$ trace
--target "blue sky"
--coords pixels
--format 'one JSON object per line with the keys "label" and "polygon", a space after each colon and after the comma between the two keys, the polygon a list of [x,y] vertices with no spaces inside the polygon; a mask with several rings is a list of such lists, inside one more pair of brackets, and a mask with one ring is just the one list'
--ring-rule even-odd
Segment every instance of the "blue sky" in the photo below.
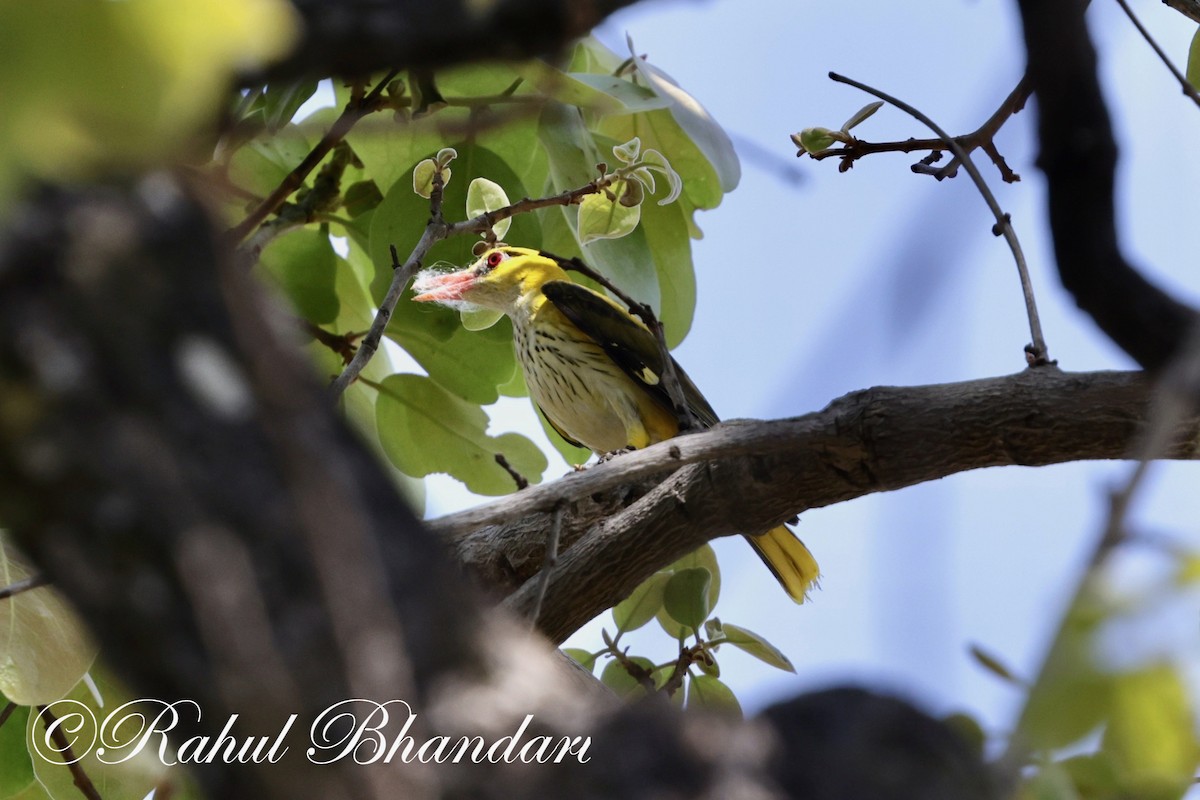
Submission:
{"label": "blue sky", "polygon": [[[908,171],[915,158],[898,154],[869,157],[841,175],[834,161],[797,161],[788,134],[810,125],[836,126],[871,98],[825,78],[834,69],[916,104],[954,134],[972,130],[993,111],[1021,75],[1024,61],[1014,3],[932,0],[922,3],[861,2],[848,7],[759,0],[740,3],[646,2],[615,16],[598,34],[619,51],[627,31],[638,49],[701,101],[748,155],[747,141],[769,156],[743,159],[743,181],[721,207],[698,217],[706,238],[693,244],[700,295],[695,325],[676,355],[723,417],[785,417],[813,411],[846,392],[874,385],[909,385],[964,380],[1020,371],[1028,335],[1015,269],[1003,240],[991,236],[992,217],[966,176],[940,183]],[[1021,697],[974,664],[966,650],[975,641],[1027,676],[1035,671],[1054,623],[1102,524],[1106,491],[1129,475],[1129,463],[1084,463],[1039,469],[1006,468],[976,472],[804,514],[799,531],[823,564],[824,584],[809,606],[791,605],[739,539],[716,542],[725,576],[719,616],[765,635],[791,656],[800,674],[787,676],[736,653],[724,658],[722,675],[751,710],[795,691],[860,680],[916,699],[938,714],[965,708],[997,733],[1009,727]],[[1191,199],[1200,177],[1199,114],[1115,6],[1098,2],[1090,15],[1122,152],[1118,207],[1125,251],[1172,291],[1200,306],[1200,274],[1194,266],[1200,236]],[[1051,354],[1065,370],[1126,369],[1133,366],[1075,307],[1056,280],[1043,214],[1044,185],[1033,163],[1032,112],[1010,120],[996,142],[1023,181],[1005,186],[985,158],[977,161],[1018,231],[1030,264]],[[1196,488],[1200,464],[1160,464],[1134,514],[1135,525],[1166,533],[1198,548]],[[1200,646],[1194,606],[1157,617],[1126,644],[1154,651],[1169,640],[1179,656],[1195,663]],[[1161,4],[1142,4],[1143,20],[1181,66],[1194,26]],[[927,135],[915,121],[887,107],[855,131],[865,138],[881,140]],[[1118,582],[1131,587],[1162,574],[1162,559],[1136,554],[1120,562]],[[430,482],[430,510],[437,513],[475,502],[444,478]],[[493,416],[495,430],[533,428],[527,402],[507,401]],[[571,642],[595,648],[606,615]]]}

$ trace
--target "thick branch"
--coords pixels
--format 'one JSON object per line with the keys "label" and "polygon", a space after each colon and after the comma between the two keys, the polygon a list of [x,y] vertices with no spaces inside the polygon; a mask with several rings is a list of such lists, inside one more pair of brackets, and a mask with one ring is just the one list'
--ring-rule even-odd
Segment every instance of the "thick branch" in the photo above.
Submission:
{"label": "thick branch", "polygon": [[[1146,421],[1151,388],[1141,373],[1064,373],[1051,366],[1011,376],[924,387],[880,387],[848,394],[817,413],[787,420],[725,422],[710,430],[678,438],[490,504],[433,521],[431,527],[454,542],[459,557],[488,584],[505,593],[518,591],[507,603],[519,611],[530,607],[531,577],[540,567],[548,513],[559,503],[571,503],[562,530],[563,553],[548,586],[541,629],[557,641],[615,602],[647,575],[706,540],[726,534],[763,531],[803,511],[984,467],[1008,465],[1038,466],[1075,460],[1127,458]],[[1193,459],[1200,421],[1192,419],[1179,430],[1170,457]]]}
{"label": "thick branch", "polygon": [[1145,279],[1122,255],[1117,238],[1114,205],[1114,176],[1117,148],[1096,73],[1096,56],[1083,19],[1084,4],[1076,0],[1019,0],[1029,58],[1027,76],[1038,98],[1039,164],[1048,178],[1049,215],[1059,273],[1066,289],[1109,337],[1145,368],[1158,369],[1165,365],[1180,346],[1197,317],[1196,312]]}

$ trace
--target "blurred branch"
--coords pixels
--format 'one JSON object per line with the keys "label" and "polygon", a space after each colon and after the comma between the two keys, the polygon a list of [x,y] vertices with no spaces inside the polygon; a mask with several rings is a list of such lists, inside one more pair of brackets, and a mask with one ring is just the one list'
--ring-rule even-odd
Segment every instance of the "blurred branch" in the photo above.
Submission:
{"label": "blurred branch", "polygon": [[[1148,420],[1151,384],[1141,373],[1064,373],[1051,366],[1004,377],[922,387],[879,387],[844,395],[819,412],[786,420],[725,422],[707,431],[682,436],[491,503],[429,522],[430,528],[452,542],[458,557],[489,589],[512,594],[505,603],[517,613],[527,613],[535,596],[549,516],[560,503],[569,504],[562,525],[559,562],[549,579],[540,628],[556,642],[623,597],[652,572],[716,536],[766,530],[800,512],[984,467],[1008,465],[1038,466],[1076,460],[1129,458]],[[1167,458],[1195,458],[1194,437],[1200,434],[1200,419],[1192,417],[1173,430]]]}
{"label": "blurred branch", "polygon": [[43,575],[33,575],[4,587],[0,587],[0,600],[4,600],[27,591],[44,586],[49,585],[49,579]]}
{"label": "blurred branch", "polygon": [[1096,55],[1084,23],[1083,5],[1074,0],[1019,0],[1028,57],[1027,77],[1038,99],[1038,133],[1041,150],[1038,163],[1047,176],[1049,220],[1060,278],[1077,303],[1115,343],[1147,369],[1161,369],[1171,360],[1197,319],[1197,312],[1145,279],[1122,255],[1117,237],[1114,201],[1114,176],[1117,148],[1096,72]]}
{"label": "blurred branch", "polygon": [[1197,23],[1200,23],[1200,3],[1195,0],[1163,0],[1164,4],[1172,8]]}

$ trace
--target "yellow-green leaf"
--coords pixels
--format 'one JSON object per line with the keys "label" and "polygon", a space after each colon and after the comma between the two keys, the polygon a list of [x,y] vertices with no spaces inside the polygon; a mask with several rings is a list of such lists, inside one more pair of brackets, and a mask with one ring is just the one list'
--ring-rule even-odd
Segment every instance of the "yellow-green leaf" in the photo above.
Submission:
{"label": "yellow-green leaf", "polygon": [[[473,218],[489,212],[504,208],[510,204],[509,198],[502,187],[493,181],[483,177],[477,177],[471,181],[468,188],[466,200],[466,213],[468,218]],[[502,239],[508,231],[512,221],[511,217],[499,221],[491,228],[497,239]]]}
{"label": "yellow-green leaf", "polygon": [[663,589],[663,607],[675,621],[685,626],[690,630],[699,628],[708,617],[711,610],[708,601],[708,592],[711,581],[711,573],[703,567],[680,569],[670,576]]}
{"label": "yellow-green leaf", "polygon": [[[77,683],[93,662],[96,651],[80,621],[53,588],[42,587],[20,593],[0,602],[0,693],[19,705],[44,704],[61,698]],[[33,572],[33,568],[20,558],[7,535],[0,533],[0,586],[8,586],[29,577]]]}
{"label": "yellow-green leaf", "polygon": [[716,677],[705,674],[690,677],[688,682],[687,707],[691,709],[702,709],[719,713],[739,716],[743,715],[740,704],[731,689]]}
{"label": "yellow-green leaf", "polygon": [[1194,710],[1179,671],[1170,663],[1159,663],[1116,678],[1112,686],[1111,713],[1103,741],[1103,750],[1111,755],[1120,775],[1122,785],[1131,795],[1141,798],[1177,798],[1192,781],[1200,759],[1200,745],[1197,741],[1193,718]]}
{"label": "yellow-green leaf", "polygon": [[624,632],[638,629],[654,618],[663,604],[663,593],[670,576],[663,573],[656,573],[641,584],[627,598],[612,609],[613,618],[618,630]]}
{"label": "yellow-green leaf", "polygon": [[747,629],[724,622],[721,627],[727,643],[780,670],[795,673],[795,667],[783,652],[759,635]]}
{"label": "yellow-green leaf", "polygon": [[577,232],[581,243],[585,244],[602,239],[618,239],[628,235],[636,228],[641,216],[640,205],[627,206],[618,201],[625,189],[625,181],[616,181],[609,189],[612,195],[602,192],[586,196],[580,204],[578,212]]}

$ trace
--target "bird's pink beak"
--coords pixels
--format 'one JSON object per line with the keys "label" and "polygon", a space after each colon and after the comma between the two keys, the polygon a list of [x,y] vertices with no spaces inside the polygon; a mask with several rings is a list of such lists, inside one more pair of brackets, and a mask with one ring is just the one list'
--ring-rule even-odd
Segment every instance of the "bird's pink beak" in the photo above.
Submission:
{"label": "bird's pink beak", "polygon": [[463,293],[475,283],[477,276],[469,269],[446,273],[436,273],[424,272],[418,275],[413,285],[414,291],[419,293],[412,299],[417,302],[434,302],[457,301],[463,300]]}

